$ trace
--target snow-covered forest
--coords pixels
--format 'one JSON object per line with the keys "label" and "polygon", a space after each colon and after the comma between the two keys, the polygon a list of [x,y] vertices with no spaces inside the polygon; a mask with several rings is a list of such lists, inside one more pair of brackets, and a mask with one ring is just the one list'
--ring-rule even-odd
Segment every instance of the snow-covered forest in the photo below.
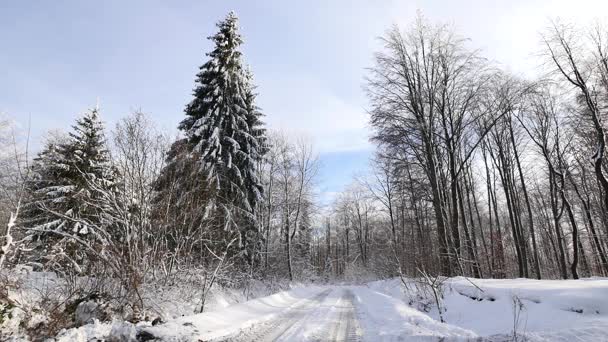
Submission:
{"label": "snow-covered forest", "polygon": [[608,217],[608,161],[606,155],[608,100],[608,28],[603,24],[548,21],[539,41],[542,77],[530,79],[489,59],[452,26],[418,16],[416,21],[388,27],[361,84],[366,92],[369,134],[375,148],[368,172],[361,172],[329,202],[321,200],[318,185],[321,165],[314,141],[269,128],[264,119],[273,115],[258,106],[255,73],[241,47],[247,43],[234,12],[228,13],[208,35],[213,47],[201,60],[191,98],[180,115],[179,134],[160,129],[152,116],[136,110],[111,127],[105,125],[103,105],[93,105],[79,116],[66,133],[51,130],[35,150],[28,130],[7,112],[0,119],[0,340],[211,340],[215,341],[300,340],[480,340],[501,341],[608,340]]}

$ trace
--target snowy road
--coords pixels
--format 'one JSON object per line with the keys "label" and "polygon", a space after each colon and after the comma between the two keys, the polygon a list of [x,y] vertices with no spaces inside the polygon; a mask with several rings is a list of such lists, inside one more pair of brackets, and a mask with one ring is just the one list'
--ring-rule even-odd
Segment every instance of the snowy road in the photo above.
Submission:
{"label": "snowy road", "polygon": [[[563,341],[608,341],[608,296],[608,278],[561,281],[554,280],[540,281],[525,279],[499,280],[475,280],[477,287],[463,278],[454,278],[445,286],[443,303],[445,323],[440,322],[436,311],[422,312],[404,298],[399,279],[369,283],[365,286],[313,286],[300,287],[201,314],[181,317],[157,326],[142,327],[141,331],[156,341],[230,341],[237,342],[260,341],[370,341],[374,342],[413,341],[485,341],[512,341],[514,325],[518,336],[534,342]],[[518,298],[520,305],[513,307],[514,298]]]}
{"label": "snowy road", "polygon": [[223,340],[236,342],[255,341],[267,342],[274,341],[296,341],[300,340],[315,341],[342,341],[355,342],[361,340],[361,334],[355,312],[353,300],[354,296],[350,289],[326,289],[311,299],[290,308],[274,319],[254,326],[249,329],[242,331],[238,335]]}
{"label": "snowy road", "polygon": [[409,307],[402,301],[374,291],[362,286],[315,286],[303,288],[299,288],[243,303],[238,304],[213,312],[179,318],[159,326],[143,329],[158,341],[231,341],[235,342],[262,341],[346,341],[350,342],[363,341],[436,341],[441,338],[445,341],[460,340],[477,336],[470,331],[436,321],[427,315]]}

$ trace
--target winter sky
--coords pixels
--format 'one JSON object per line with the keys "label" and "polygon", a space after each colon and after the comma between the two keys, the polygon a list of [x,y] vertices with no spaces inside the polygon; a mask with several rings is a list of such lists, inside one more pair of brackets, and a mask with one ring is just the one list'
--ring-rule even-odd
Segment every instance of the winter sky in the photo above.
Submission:
{"label": "winter sky", "polygon": [[326,200],[350,181],[352,174],[364,172],[373,149],[368,140],[365,93],[363,89],[365,68],[372,66],[374,52],[381,46],[377,39],[391,24],[409,25],[419,9],[425,17],[453,24],[460,34],[472,39],[472,46],[483,50],[484,55],[523,75],[534,73],[540,33],[548,24],[549,18],[559,17],[568,21],[587,22],[608,13],[608,0],[510,1],[399,1],[395,0],[227,1],[41,1],[0,1],[0,111],[14,118],[24,127],[31,117],[32,142],[40,141],[48,129],[67,130],[77,116],[99,100],[103,118],[109,129],[120,118],[136,108],[149,113],[161,127],[174,132],[183,115],[183,108],[190,100],[195,75],[212,45],[205,38],[215,32],[215,23],[233,9],[239,15],[245,43],[243,49],[246,62],[251,65],[259,91],[258,103],[265,113],[269,128],[286,131],[289,135],[308,137],[319,153],[322,164],[319,189]]}

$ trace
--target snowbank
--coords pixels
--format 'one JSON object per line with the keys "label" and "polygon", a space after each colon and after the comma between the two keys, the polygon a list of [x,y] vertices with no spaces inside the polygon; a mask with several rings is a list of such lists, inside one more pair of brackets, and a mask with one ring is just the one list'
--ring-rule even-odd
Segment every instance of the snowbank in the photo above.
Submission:
{"label": "snowbank", "polygon": [[157,338],[166,341],[185,341],[208,340],[232,335],[248,327],[271,319],[293,306],[305,303],[321,292],[323,288],[313,286],[298,288],[255,300],[233,305],[221,310],[179,318],[162,325],[141,329]]}
{"label": "snowbank", "polygon": [[357,316],[364,332],[365,341],[402,341],[407,335],[408,341],[431,340],[447,339],[451,341],[458,340],[465,340],[477,337],[474,332],[449,324],[442,323],[409,306],[401,300],[392,297],[363,287],[353,287],[352,290],[355,295],[356,300]]}
{"label": "snowbank", "polygon": [[[125,304],[112,302],[110,307],[104,307],[103,315],[95,314],[97,307],[95,303],[84,300],[78,304],[81,294],[73,293],[68,283],[53,272],[35,272],[29,267],[19,267],[9,270],[0,270],[0,340],[25,340],[59,335],[61,341],[86,341],[116,336],[129,335],[134,329],[117,326],[127,318],[123,313],[115,311]],[[158,317],[163,321],[169,321],[180,317],[192,315],[200,309],[200,285],[191,281],[181,281],[177,279],[174,283],[166,284],[161,281],[154,282],[150,280],[143,284],[140,292],[144,303],[144,310],[141,318],[148,320],[147,324]],[[211,289],[204,311],[219,310],[238,303],[276,293],[295,285],[284,281],[259,281],[255,280],[250,282],[248,288],[227,288],[217,284]],[[75,280],[90,286],[94,282],[85,276]],[[92,307],[83,307],[88,303]],[[56,324],[56,320],[60,322],[60,326]],[[59,330],[63,327],[68,329]]]}
{"label": "snowbank", "polygon": [[[490,279],[476,279],[457,277],[445,281],[443,306],[445,310],[443,317],[448,324],[457,326],[492,340],[499,340],[507,336],[524,336],[531,341],[608,341],[608,278],[594,278],[574,280]],[[411,298],[404,292],[399,278],[368,283],[369,288],[408,303]],[[434,307],[428,314],[435,319],[439,319],[438,311]]]}
{"label": "snowbank", "polygon": [[567,331],[585,329],[585,336],[580,336],[577,340],[599,341],[608,339],[608,279],[600,278],[573,280],[542,280],[520,279],[494,280],[470,280],[481,289],[478,289],[463,277],[448,280],[445,305],[448,310],[445,316],[447,321],[462,327],[473,330],[481,335],[503,334],[515,331],[519,334],[531,334],[538,338],[547,336],[547,340],[555,340],[556,336],[569,335]]}

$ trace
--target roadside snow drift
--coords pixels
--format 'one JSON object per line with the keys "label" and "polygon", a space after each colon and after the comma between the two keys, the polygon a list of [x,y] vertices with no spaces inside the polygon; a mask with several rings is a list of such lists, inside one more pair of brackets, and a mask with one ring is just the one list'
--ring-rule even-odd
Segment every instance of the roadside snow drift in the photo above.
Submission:
{"label": "roadside snow drift", "polygon": [[[504,341],[504,337],[514,335],[525,338],[529,341],[608,341],[608,278],[592,278],[576,280],[488,279],[468,279],[461,277],[446,280],[444,287],[444,299],[442,303],[445,311],[443,315],[447,323],[471,331],[487,340]],[[399,278],[369,283],[370,288],[407,302],[410,298],[403,290]],[[434,308],[428,314],[435,319],[439,319],[438,311]]]}
{"label": "roadside snow drift", "polygon": [[363,287],[354,287],[353,291],[356,297],[357,313],[364,333],[365,341],[403,341],[406,337],[408,341],[451,340],[449,341],[470,339],[478,336],[474,332],[449,324],[442,323],[411,307],[402,301]]}
{"label": "roadside snow drift", "polygon": [[[418,295],[405,291],[399,279],[376,281],[363,286],[315,286],[301,287],[262,298],[195,315],[177,318],[155,327],[146,322],[136,326],[139,337],[165,341],[322,341],[496,341],[608,341],[608,279],[596,278],[577,280],[533,280],[527,279],[483,280],[458,277],[445,280],[443,287],[443,299],[441,303],[445,323],[441,323],[436,306]],[[91,338],[101,338],[111,329],[133,337],[133,328],[114,322],[111,326],[96,324],[64,332],[62,341],[71,339],[85,341]],[[426,308],[427,313],[416,308]]]}
{"label": "roadside snow drift", "polygon": [[445,301],[446,311],[446,321],[474,331],[483,336],[494,334],[503,334],[515,331],[519,335],[525,335],[530,339],[552,341],[560,340],[565,341],[608,341],[608,279],[600,278],[573,280],[541,280],[523,279],[501,280],[471,280],[479,289],[463,278],[456,278],[449,281]]}
{"label": "roadside snow drift", "polygon": [[233,335],[255,324],[270,320],[291,307],[301,305],[313,301],[316,296],[323,292],[324,288],[312,286],[313,287],[304,287],[282,292],[266,297],[230,306],[224,309],[213,312],[208,312],[179,318],[162,325],[142,329],[156,338],[165,341],[187,341],[210,340]]}

